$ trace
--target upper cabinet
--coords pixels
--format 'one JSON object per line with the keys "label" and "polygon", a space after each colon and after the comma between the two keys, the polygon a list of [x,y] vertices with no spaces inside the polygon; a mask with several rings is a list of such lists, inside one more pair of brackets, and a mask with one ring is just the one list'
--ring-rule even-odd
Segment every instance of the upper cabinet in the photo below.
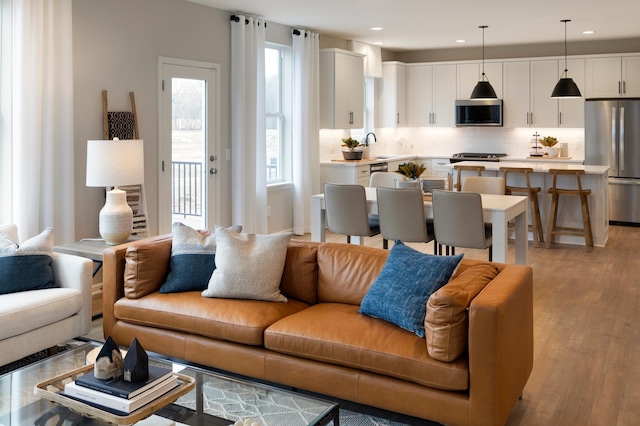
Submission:
{"label": "upper cabinet", "polygon": [[320,54],[320,128],[346,129],[351,128],[363,128],[364,104],[364,66],[363,55],[340,49],[321,49]]}
{"label": "upper cabinet", "polygon": [[398,127],[405,127],[407,124],[407,65],[399,62],[386,62],[382,64],[383,79],[376,79],[376,106],[377,114],[375,127],[393,128]]}
{"label": "upper cabinet", "polygon": [[[580,128],[584,127],[584,115],[585,93],[585,60],[581,58],[567,60],[567,68],[569,71],[569,75],[574,81],[583,95],[581,98],[576,98],[558,99],[559,118],[558,122],[558,126],[564,128]],[[558,70],[560,75],[564,70],[564,60],[560,60]],[[551,90],[553,90],[554,85]]]}
{"label": "upper cabinet", "polygon": [[636,97],[640,96],[640,56],[625,56],[623,57],[615,56],[613,57],[604,57],[588,58],[585,60],[586,78],[586,97]]}
{"label": "upper cabinet", "polygon": [[[503,66],[504,88],[504,127],[536,127],[540,128],[567,127],[582,127],[584,122],[584,99],[572,99],[560,100],[551,98],[551,94],[564,69],[564,61],[552,60],[520,61],[504,62]],[[584,62],[580,59],[573,59],[568,62],[570,73],[578,87],[583,87],[584,77]]]}
{"label": "upper cabinet", "polygon": [[407,125],[413,127],[455,127],[456,75],[456,64],[432,65],[415,64],[407,66],[407,108],[408,120]]}
{"label": "upper cabinet", "polygon": [[[473,90],[480,79],[482,72],[482,63],[466,63],[462,64],[457,64],[457,99],[469,99]],[[503,98],[503,75],[502,62],[490,62],[484,64],[485,74],[491,85],[494,89],[498,98]]]}

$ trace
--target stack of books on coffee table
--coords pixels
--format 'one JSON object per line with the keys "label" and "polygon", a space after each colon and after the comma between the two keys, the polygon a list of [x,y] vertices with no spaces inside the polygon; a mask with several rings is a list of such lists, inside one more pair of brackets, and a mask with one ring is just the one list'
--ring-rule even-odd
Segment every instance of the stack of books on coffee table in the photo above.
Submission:
{"label": "stack of books on coffee table", "polygon": [[95,378],[93,371],[78,377],[73,381],[66,384],[64,388],[65,396],[88,404],[114,414],[125,415],[141,408],[166,394],[178,386],[180,382],[170,369],[149,365],[149,379],[142,382],[125,382],[122,377],[117,379],[103,380]]}

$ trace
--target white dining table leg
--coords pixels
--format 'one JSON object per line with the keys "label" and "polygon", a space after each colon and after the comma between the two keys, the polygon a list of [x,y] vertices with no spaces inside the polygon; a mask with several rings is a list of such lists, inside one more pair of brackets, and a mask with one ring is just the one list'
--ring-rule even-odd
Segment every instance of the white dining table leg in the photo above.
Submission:
{"label": "white dining table leg", "polygon": [[492,228],[492,240],[493,262],[506,263],[507,248],[508,244],[507,223],[505,212],[492,212],[491,218]]}

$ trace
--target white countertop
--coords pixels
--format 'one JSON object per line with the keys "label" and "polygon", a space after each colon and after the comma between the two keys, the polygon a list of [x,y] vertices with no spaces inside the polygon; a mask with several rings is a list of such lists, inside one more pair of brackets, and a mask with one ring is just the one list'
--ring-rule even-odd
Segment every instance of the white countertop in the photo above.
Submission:
{"label": "white countertop", "polygon": [[[486,170],[493,171],[499,171],[500,167],[527,167],[531,168],[538,173],[548,173],[549,169],[582,170],[584,170],[586,174],[591,174],[606,175],[610,167],[606,166],[585,165],[572,163],[567,163],[555,161],[550,161],[546,162],[542,161],[529,162],[521,161],[505,161],[493,162],[471,161],[463,161],[463,162],[454,163],[456,164],[478,166],[484,166]],[[445,166],[453,168],[455,164],[450,164]]]}

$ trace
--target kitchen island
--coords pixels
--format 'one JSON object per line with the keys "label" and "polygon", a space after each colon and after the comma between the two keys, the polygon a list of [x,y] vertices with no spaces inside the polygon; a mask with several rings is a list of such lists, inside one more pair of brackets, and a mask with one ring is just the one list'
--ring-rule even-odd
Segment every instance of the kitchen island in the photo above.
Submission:
{"label": "kitchen island", "polygon": [[[588,202],[594,241],[594,245],[604,247],[608,238],[609,216],[609,199],[608,176],[609,166],[596,166],[562,162],[550,160],[546,162],[525,162],[503,161],[495,162],[467,161],[456,163],[461,165],[484,166],[483,176],[501,176],[500,167],[529,167],[534,171],[530,178],[532,186],[542,188],[540,199],[540,211],[546,239],[546,231],[551,201],[551,197],[547,190],[552,186],[553,176],[548,173],[549,169],[585,170],[585,174],[581,178],[583,188],[592,190]],[[561,197],[558,218],[558,226],[567,227],[582,227],[582,219],[580,202],[578,197]],[[585,245],[584,238],[579,236],[565,235],[559,235],[555,237],[555,243],[563,243]],[[577,188],[574,176],[558,176],[558,183],[559,187]],[[527,186],[523,177],[509,175],[509,185]],[[470,174],[463,171],[462,178]],[[447,165],[453,171],[454,164]],[[529,239],[534,238],[530,233]]]}

